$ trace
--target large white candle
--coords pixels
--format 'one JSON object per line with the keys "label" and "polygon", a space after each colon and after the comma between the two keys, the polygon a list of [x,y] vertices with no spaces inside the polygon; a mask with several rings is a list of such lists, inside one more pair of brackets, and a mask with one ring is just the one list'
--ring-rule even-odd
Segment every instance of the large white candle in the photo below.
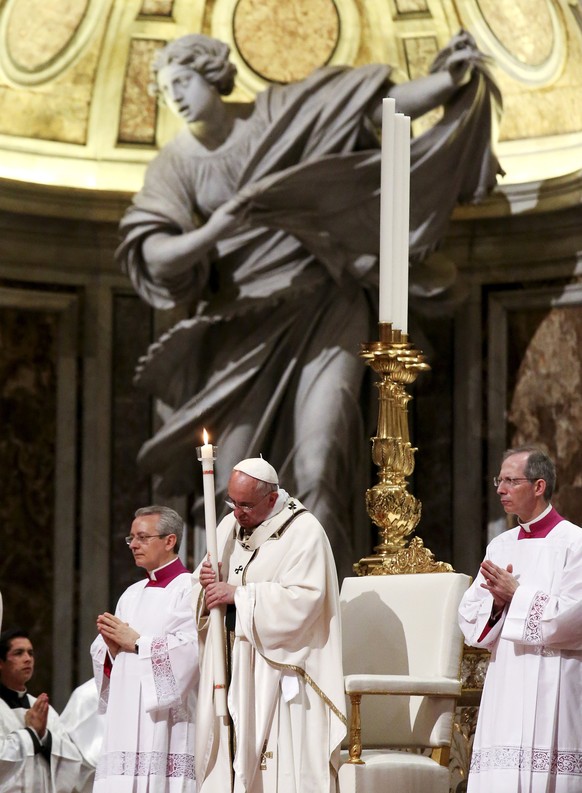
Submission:
{"label": "large white candle", "polygon": [[[208,441],[208,435],[204,429],[204,444],[200,449],[200,459],[202,466],[205,520],[207,551],[218,582],[219,578],[216,524],[216,512],[214,474],[214,448]],[[215,607],[210,610],[210,624],[209,628],[213,658],[214,686],[214,701],[216,714],[220,717],[226,717],[228,713],[227,705],[225,647],[224,642],[224,607]]]}
{"label": "large white candle", "polygon": [[411,153],[411,120],[409,116],[403,116],[402,155],[403,170],[404,174],[402,202],[403,209],[402,228],[402,278],[401,282],[402,294],[402,315],[401,328],[404,333],[408,333],[408,307],[409,285],[409,241],[410,219],[410,175]]}
{"label": "large white candle", "polygon": [[408,305],[409,236],[410,157],[410,118],[398,112],[395,116],[394,156],[394,210],[392,252],[392,314],[391,319],[394,328],[407,333]]}
{"label": "large white candle", "polygon": [[395,162],[394,153],[395,127],[395,100],[391,98],[383,98],[382,110],[381,153],[380,237],[379,258],[379,322],[391,322],[393,317],[392,266],[392,251],[394,224],[394,166]]}

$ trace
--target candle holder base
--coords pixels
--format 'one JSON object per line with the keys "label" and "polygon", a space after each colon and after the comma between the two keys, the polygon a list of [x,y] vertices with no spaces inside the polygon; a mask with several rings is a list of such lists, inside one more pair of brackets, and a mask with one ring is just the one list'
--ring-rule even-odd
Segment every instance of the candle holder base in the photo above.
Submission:
{"label": "candle holder base", "polygon": [[361,355],[380,378],[377,384],[379,395],[378,432],[372,439],[372,460],[379,467],[378,483],[366,492],[366,504],[369,517],[378,528],[379,542],[374,548],[375,553],[362,559],[352,567],[357,575],[378,575],[423,572],[447,572],[453,569],[448,563],[434,561],[434,556],[417,536],[407,546],[408,538],[414,531],[421,518],[421,502],[407,491],[407,479],[414,471],[414,454],[416,450],[409,441],[407,405],[410,399],[405,387],[414,381],[420,372],[430,370],[422,354],[409,343],[407,334],[392,328],[391,323],[379,323],[379,341],[362,345]]}
{"label": "candle holder base", "polygon": [[436,561],[433,554],[424,544],[420,537],[413,537],[408,546],[396,552],[383,555],[375,554],[361,559],[353,565],[354,572],[357,576],[372,575],[385,575],[423,573],[454,572],[453,568],[449,563]]}

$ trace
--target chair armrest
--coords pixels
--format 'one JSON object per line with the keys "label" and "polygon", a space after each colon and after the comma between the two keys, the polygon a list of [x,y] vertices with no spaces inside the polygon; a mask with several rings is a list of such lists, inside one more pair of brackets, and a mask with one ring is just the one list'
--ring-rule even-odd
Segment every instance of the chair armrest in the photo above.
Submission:
{"label": "chair armrest", "polygon": [[455,678],[441,677],[433,677],[429,678],[400,675],[349,674],[344,677],[345,694],[385,694],[452,697],[461,697],[461,681]]}

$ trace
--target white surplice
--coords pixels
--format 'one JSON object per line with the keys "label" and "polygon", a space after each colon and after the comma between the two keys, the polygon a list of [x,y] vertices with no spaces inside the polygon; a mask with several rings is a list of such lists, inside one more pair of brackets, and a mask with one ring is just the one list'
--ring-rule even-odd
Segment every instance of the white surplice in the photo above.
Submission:
{"label": "white surplice", "polygon": [[93,789],[95,770],[101,752],[105,721],[105,714],[99,712],[99,699],[94,680],[90,679],[74,689],[60,717],[61,724],[81,754],[86,765],[89,770],[89,775],[84,786],[77,793],[90,793]]}
{"label": "white surplice", "polygon": [[[81,788],[89,770],[83,763],[80,753],[60,724],[58,715],[53,708],[49,707],[47,726],[52,738],[50,767],[46,759],[40,754],[35,754],[33,739],[25,727],[26,708],[10,708],[4,701],[0,699],[0,793],[70,793]],[[35,701],[35,697],[28,695],[31,707]]]}
{"label": "white surplice", "polygon": [[491,658],[483,691],[469,775],[468,793],[580,793],[582,789],[582,718],[580,714],[582,699],[582,529],[562,519],[553,511],[557,523],[546,536],[518,538],[520,527],[507,531],[489,543],[486,557],[505,569],[510,562],[519,585],[510,605],[498,623],[482,636],[491,613],[492,597],[481,585],[485,580],[480,572],[460,605],[460,624],[468,644],[491,649]]}
{"label": "white surplice", "polygon": [[116,611],[117,616],[140,633],[139,653],[119,652],[113,663],[109,678],[104,671],[108,652],[103,640],[99,635],[91,647],[95,677],[100,696],[100,709],[107,711],[102,753],[97,764],[94,793],[194,793],[196,789],[194,761],[194,724],[198,675],[197,638],[191,607],[192,577],[176,559],[183,571],[164,586],[148,586],[148,580],[131,585],[120,598]]}
{"label": "white surplice", "polygon": [[294,499],[281,492],[275,514],[255,529],[250,539],[236,539],[239,527],[232,513],[218,526],[218,552],[223,564],[223,577],[238,587],[235,595],[236,621],[228,702],[233,728],[234,762],[229,752],[229,728],[224,720],[215,717],[212,699],[212,643],[207,638],[209,620],[204,616],[201,588],[194,589],[194,605],[199,614],[201,650],[201,676],[197,728],[197,773],[202,793],[328,793],[335,790],[340,743],[346,732],[337,574],[329,542],[321,524]]}

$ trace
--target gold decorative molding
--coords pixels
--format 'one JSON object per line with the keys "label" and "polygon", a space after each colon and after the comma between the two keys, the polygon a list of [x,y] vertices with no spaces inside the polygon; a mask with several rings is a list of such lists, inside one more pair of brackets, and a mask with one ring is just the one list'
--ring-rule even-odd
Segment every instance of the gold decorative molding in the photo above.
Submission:
{"label": "gold decorative molding", "polygon": [[[453,216],[454,220],[472,220],[480,218],[492,218],[515,215],[542,213],[562,210],[579,205],[582,201],[582,169],[556,178],[531,181],[515,184],[500,184],[491,196],[486,197],[479,205],[465,205],[455,208]],[[579,150],[582,154],[582,135],[580,133],[578,143]]]}
{"label": "gold decorative molding", "polygon": [[70,188],[52,185],[37,185],[15,180],[8,180],[0,178],[0,211],[18,213],[25,209],[27,214],[48,217],[100,221],[118,223],[131,200],[131,192],[85,190],[77,188]]}

